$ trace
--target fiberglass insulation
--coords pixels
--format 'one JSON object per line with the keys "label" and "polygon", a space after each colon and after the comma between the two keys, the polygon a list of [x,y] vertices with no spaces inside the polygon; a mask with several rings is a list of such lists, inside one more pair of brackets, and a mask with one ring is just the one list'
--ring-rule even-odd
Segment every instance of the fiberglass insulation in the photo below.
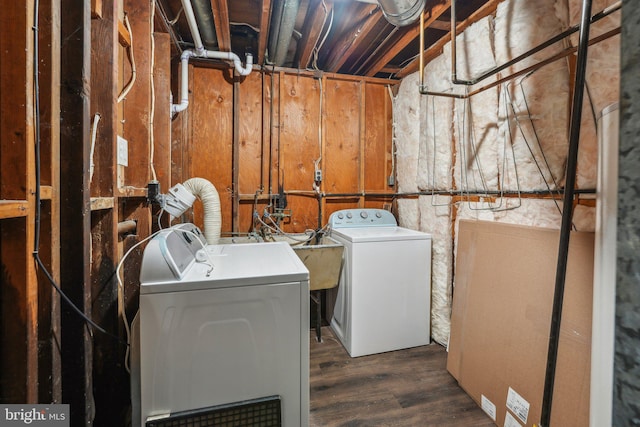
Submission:
{"label": "fiberglass insulation", "polygon": [[[485,197],[486,191],[547,191],[564,186],[566,155],[568,146],[572,83],[567,59],[562,59],[476,94],[466,100],[420,95],[418,91],[418,72],[405,78],[394,101],[394,137],[397,159],[398,192],[421,190],[424,194],[418,199],[398,199],[400,225],[432,234],[432,338],[444,346],[448,340],[454,263],[452,229],[452,220],[472,218],[525,225],[560,228],[562,202],[514,197]],[[506,0],[499,4],[496,13],[475,23],[457,37],[457,78],[471,79],[496,66],[505,63],[564,30],[579,20],[581,0]],[[619,36],[590,47],[587,80],[589,92],[585,95],[578,168],[578,188],[594,188],[596,179],[597,141],[593,116],[618,98],[619,53]],[[429,92],[466,93],[544,60],[565,49],[572,41],[567,40],[551,46],[499,73],[470,87],[451,84],[451,46],[445,46],[442,54],[426,65],[424,84]],[[578,231],[594,230],[594,208],[576,206],[573,222]],[[620,22],[619,12],[593,26],[592,37],[609,30]],[[432,194],[438,191],[449,191],[453,194],[480,196],[481,202]],[[598,12],[612,1],[596,0],[593,12]]]}

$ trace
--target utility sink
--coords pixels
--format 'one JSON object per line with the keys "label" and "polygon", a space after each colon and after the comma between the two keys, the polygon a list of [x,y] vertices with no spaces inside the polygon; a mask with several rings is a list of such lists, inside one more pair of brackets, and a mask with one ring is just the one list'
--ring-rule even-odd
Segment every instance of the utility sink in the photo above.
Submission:
{"label": "utility sink", "polygon": [[221,238],[219,243],[224,244],[235,243],[240,244],[244,243],[269,242],[288,242],[294,251],[309,271],[310,291],[310,297],[316,304],[316,325],[315,325],[317,341],[321,343],[321,323],[322,301],[321,293],[338,285],[343,264],[344,245],[327,236],[323,236],[318,243],[315,238],[309,240],[309,236],[302,234],[292,235],[272,235],[265,238],[248,236],[242,237],[233,237]]}
{"label": "utility sink", "polygon": [[308,236],[304,234],[286,235],[272,235],[265,238],[247,237],[231,237],[221,238],[219,242],[221,244],[237,243],[276,242],[285,242],[289,243],[294,251],[305,265],[309,271],[310,281],[310,290],[313,291],[333,288],[338,285],[342,266],[342,261],[344,246],[340,243],[328,236],[323,236],[317,244],[315,238],[308,241]]}

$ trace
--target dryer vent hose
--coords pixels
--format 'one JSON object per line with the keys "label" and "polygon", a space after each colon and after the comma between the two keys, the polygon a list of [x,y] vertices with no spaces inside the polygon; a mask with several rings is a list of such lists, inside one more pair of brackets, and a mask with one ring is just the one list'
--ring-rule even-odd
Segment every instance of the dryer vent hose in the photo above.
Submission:
{"label": "dryer vent hose", "polygon": [[195,196],[199,198],[203,203],[204,217],[204,234],[208,244],[218,244],[221,232],[221,212],[219,195],[214,185],[209,181],[203,178],[191,178],[184,182],[183,186]]}

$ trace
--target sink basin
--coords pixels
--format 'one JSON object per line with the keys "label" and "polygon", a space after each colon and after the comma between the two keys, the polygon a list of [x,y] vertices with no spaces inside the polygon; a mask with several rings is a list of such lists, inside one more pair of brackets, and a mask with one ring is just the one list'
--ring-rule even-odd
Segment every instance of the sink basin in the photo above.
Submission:
{"label": "sink basin", "polygon": [[332,288],[338,285],[342,266],[342,261],[344,246],[340,243],[327,236],[323,236],[317,244],[314,238],[307,242],[308,236],[304,234],[285,235],[277,235],[269,236],[265,239],[245,236],[243,237],[231,237],[221,238],[219,243],[224,244],[234,243],[238,244],[247,243],[255,243],[259,241],[267,243],[276,241],[289,243],[294,251],[305,265],[309,271],[310,289],[312,291]]}

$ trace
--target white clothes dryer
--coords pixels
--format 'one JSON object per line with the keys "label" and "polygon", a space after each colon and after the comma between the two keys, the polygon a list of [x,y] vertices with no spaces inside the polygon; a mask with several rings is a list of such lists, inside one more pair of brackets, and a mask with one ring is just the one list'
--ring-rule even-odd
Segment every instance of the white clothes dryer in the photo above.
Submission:
{"label": "white clothes dryer", "polygon": [[332,329],[351,357],[355,357],[430,344],[431,266],[431,235],[398,226],[394,217],[389,211],[378,209],[348,209],[335,212],[330,216],[331,237],[344,244],[345,259],[331,322]]}
{"label": "white clothes dryer", "polygon": [[223,420],[240,419],[247,425],[259,425],[296,427],[308,425],[309,396],[309,272],[288,243],[207,245],[203,248],[199,231],[193,224],[184,224],[162,232],[151,240],[145,250],[141,267],[140,306],[132,347],[133,425],[158,427],[180,425],[226,425]]}

